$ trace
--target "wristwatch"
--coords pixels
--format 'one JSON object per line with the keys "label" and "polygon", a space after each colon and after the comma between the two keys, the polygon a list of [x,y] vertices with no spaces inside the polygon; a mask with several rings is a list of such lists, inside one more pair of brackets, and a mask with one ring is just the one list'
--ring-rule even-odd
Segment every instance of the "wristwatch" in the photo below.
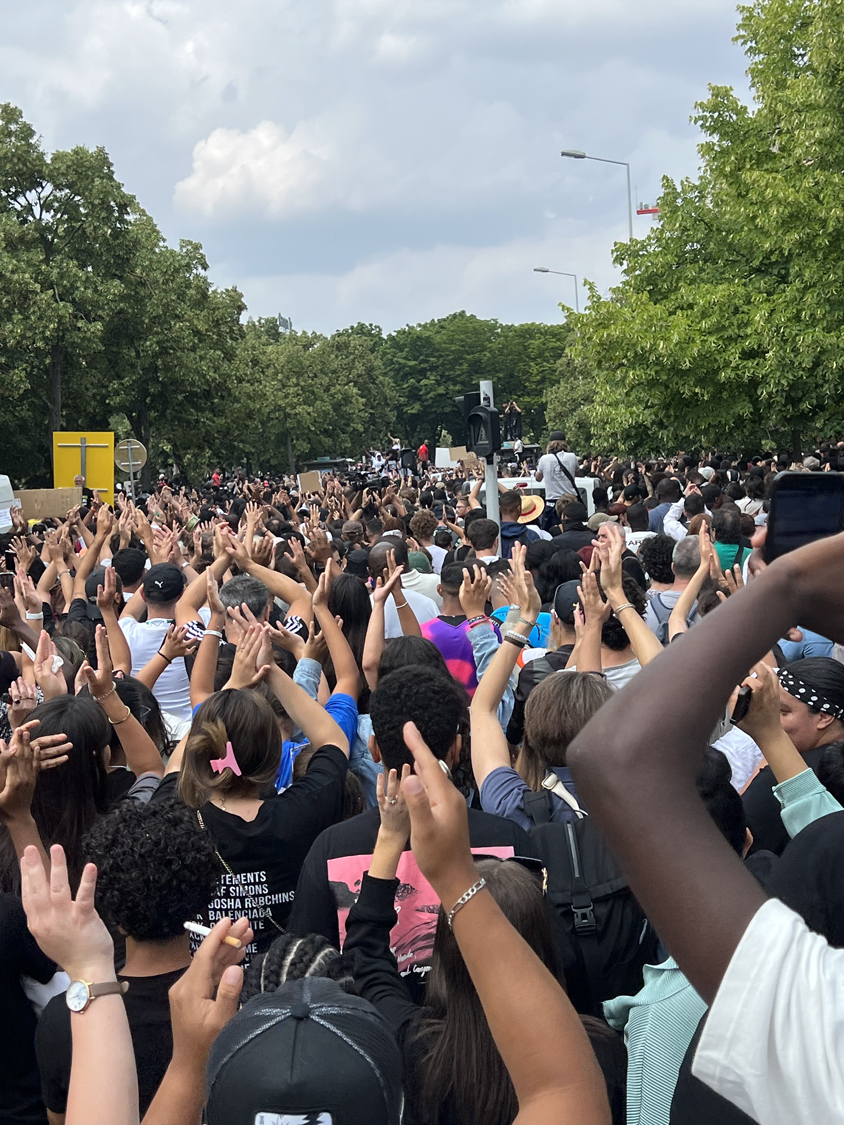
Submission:
{"label": "wristwatch", "polygon": [[66,991],[66,1000],[67,1006],[71,1012],[78,1013],[84,1012],[94,998],[105,995],[118,994],[125,994],[129,986],[128,982],[113,981],[95,984],[81,980],[72,980]]}

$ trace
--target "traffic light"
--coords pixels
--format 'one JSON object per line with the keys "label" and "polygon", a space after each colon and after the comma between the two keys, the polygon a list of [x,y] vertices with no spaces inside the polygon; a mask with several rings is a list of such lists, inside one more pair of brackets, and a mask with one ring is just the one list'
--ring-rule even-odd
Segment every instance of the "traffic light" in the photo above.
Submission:
{"label": "traffic light", "polygon": [[501,446],[501,437],[498,411],[493,407],[482,405],[477,405],[469,413],[467,421],[467,450],[473,452],[480,458],[485,458],[500,450]]}
{"label": "traffic light", "polygon": [[464,425],[464,433],[467,449],[471,448],[468,444],[469,438],[469,416],[472,410],[480,405],[481,401],[481,394],[477,391],[471,391],[461,396],[457,396],[454,400],[463,419]]}

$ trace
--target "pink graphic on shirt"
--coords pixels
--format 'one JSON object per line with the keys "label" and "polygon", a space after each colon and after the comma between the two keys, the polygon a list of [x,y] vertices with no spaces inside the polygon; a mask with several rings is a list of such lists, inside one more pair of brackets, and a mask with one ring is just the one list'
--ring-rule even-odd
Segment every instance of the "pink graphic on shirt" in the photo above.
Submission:
{"label": "pink graphic on shirt", "polygon": [[[397,875],[399,882],[395,898],[395,906],[398,916],[397,924],[391,932],[391,949],[401,974],[415,973],[423,976],[427,973],[434,942],[435,931],[440,902],[432,887],[421,872],[412,851],[404,851],[398,864]],[[363,874],[370,869],[372,854],[336,857],[327,861],[328,879],[337,904],[341,948],[345,941],[347,917],[360,892]],[[507,859],[515,855],[513,846],[489,846],[472,849],[473,854]]]}

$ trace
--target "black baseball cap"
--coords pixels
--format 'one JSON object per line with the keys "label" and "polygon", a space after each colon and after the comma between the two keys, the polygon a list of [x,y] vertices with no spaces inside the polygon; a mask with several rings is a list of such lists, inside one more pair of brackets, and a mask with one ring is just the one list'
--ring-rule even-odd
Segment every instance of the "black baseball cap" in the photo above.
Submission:
{"label": "black baseball cap", "polygon": [[368,1001],[347,994],[335,981],[314,977],[288,982],[275,992],[256,994],[226,1025],[212,1047],[207,1070],[207,1125],[256,1125],[263,1121],[275,1124],[305,1120],[334,1125],[399,1125],[402,1102],[402,1059],[395,1037],[382,1017]]}
{"label": "black baseball cap", "polygon": [[581,584],[579,580],[569,580],[559,585],[554,596],[553,606],[555,614],[560,621],[570,627],[574,627],[574,610],[579,601],[578,589]]}
{"label": "black baseball cap", "polygon": [[146,601],[161,604],[167,604],[176,601],[183,593],[185,584],[182,572],[178,567],[171,563],[159,563],[152,566],[146,573],[143,580],[143,593]]}

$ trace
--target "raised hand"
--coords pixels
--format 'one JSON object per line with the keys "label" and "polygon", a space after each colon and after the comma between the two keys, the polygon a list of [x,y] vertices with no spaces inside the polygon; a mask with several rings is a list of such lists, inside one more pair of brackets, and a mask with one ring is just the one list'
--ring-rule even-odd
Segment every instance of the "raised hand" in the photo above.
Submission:
{"label": "raised hand", "polygon": [[116,572],[114,568],[110,566],[105,569],[104,576],[104,583],[97,587],[96,603],[102,614],[116,614],[115,601],[117,595]]}
{"label": "raised hand", "polygon": [[208,567],[205,572],[206,584],[206,591],[207,603],[213,617],[225,617],[226,611],[224,606],[219,597],[219,587],[211,567]]}
{"label": "raised hand", "polygon": [[403,846],[410,835],[410,818],[403,790],[411,771],[410,765],[406,763],[402,768],[401,778],[395,769],[391,769],[385,780],[384,771],[379,772],[377,779],[376,792],[381,821],[381,830],[401,840]]}
{"label": "raised hand", "polygon": [[578,592],[581,603],[586,625],[600,628],[610,615],[611,607],[609,601],[604,602],[599,588],[596,575],[588,570],[582,577]]}
{"label": "raised hand", "polygon": [[89,863],[83,870],[75,900],[71,897],[65,855],[62,846],[55,845],[50,849],[51,869],[48,877],[36,847],[27,847],[21,862],[22,899],[29,929],[45,954],[62,967],[72,979],[100,982],[114,979],[114,949],[111,935],[95,910],[96,867]]}
{"label": "raised hand", "polygon": [[251,556],[254,562],[258,565],[266,567],[270,567],[272,562],[273,552],[275,545],[272,536],[265,534],[256,541],[252,541],[249,545],[251,546]]}
{"label": "raised hand", "polygon": [[15,730],[25,722],[28,715],[37,705],[37,689],[21,677],[10,684],[9,691],[10,702],[7,706],[7,713],[11,729]]}
{"label": "raised hand", "polygon": [[472,571],[465,567],[463,569],[463,579],[459,593],[459,600],[464,613],[469,619],[485,615],[485,609],[491,588],[493,579],[475,563]]}
{"label": "raised hand", "polygon": [[268,662],[259,666],[258,661],[264,645],[264,633],[261,625],[253,624],[246,628],[238,644],[230,677],[224,689],[244,689],[254,687],[265,678],[270,666]]}
{"label": "raised hand", "polygon": [[36,591],[35,584],[25,569],[19,567],[14,579],[16,591],[19,595],[25,607],[25,611],[31,614],[38,614],[43,613],[43,605]]}
{"label": "raised hand", "polygon": [[95,641],[98,667],[96,671],[86,662],[83,666],[85,670],[84,674],[91,695],[96,699],[110,693],[114,686],[113,673],[113,667],[106,628],[98,624],[95,631]]}
{"label": "raised hand", "polygon": [[62,662],[55,647],[46,631],[42,630],[40,634],[35,654],[33,665],[36,682],[41,689],[45,700],[67,694],[67,682],[61,670]]}
{"label": "raised hand", "polygon": [[167,633],[158,650],[171,662],[178,658],[183,658],[195,652],[198,646],[198,640],[190,634],[187,625],[178,626],[171,624],[168,628]]}
{"label": "raised hand", "polygon": [[19,568],[27,572],[37,557],[38,552],[30,544],[24,536],[17,536],[11,540],[11,547],[17,558]]}
{"label": "raised hand", "polygon": [[386,582],[380,577],[376,578],[375,587],[373,593],[373,602],[376,604],[384,604],[388,598],[398,590],[401,590],[401,577],[404,570],[403,565],[399,565],[392,572]]}

